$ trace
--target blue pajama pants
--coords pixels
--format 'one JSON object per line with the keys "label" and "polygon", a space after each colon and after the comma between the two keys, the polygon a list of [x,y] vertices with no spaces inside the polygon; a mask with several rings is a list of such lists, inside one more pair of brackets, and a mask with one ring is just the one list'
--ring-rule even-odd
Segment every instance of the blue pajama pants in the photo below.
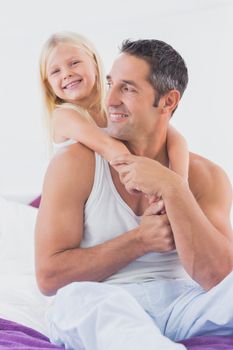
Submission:
{"label": "blue pajama pants", "polygon": [[106,283],[88,282],[79,282],[73,283],[59,290],[47,314],[47,318],[49,326],[50,340],[57,345],[62,345],[71,350],[174,350],[181,350],[185,349],[184,345],[175,343],[175,341],[200,335],[233,335],[233,271],[220,283],[206,293],[199,285],[192,281],[176,280],[160,280],[151,282],[135,283],[120,285],[111,285]]}

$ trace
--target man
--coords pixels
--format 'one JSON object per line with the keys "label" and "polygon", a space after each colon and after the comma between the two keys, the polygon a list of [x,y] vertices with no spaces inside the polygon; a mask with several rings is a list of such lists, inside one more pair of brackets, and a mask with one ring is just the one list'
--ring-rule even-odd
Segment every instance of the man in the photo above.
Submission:
{"label": "man", "polygon": [[[70,146],[55,157],[47,171],[36,231],[36,264],[38,284],[43,293],[50,295],[58,292],[48,317],[50,325],[50,336],[52,341],[72,349],[160,349],[184,349],[183,345],[170,341],[203,334],[233,334],[233,307],[230,302],[233,290],[233,241],[229,215],[231,204],[231,187],[226,175],[217,165],[195,154],[190,153],[189,185],[168,168],[169,161],[166,146],[166,137],[169,120],[177,106],[187,83],[187,69],[181,56],[170,46],[163,42],[155,40],[141,40],[125,43],[108,76],[109,90],[107,98],[108,118],[108,130],[111,135],[123,141],[134,155],[121,156],[111,162],[115,166],[121,165],[120,175],[99,156],[80,144]],[[162,201],[155,202],[148,208],[148,196],[162,197],[167,212],[161,215]],[[222,311],[217,317],[216,306],[221,297]],[[135,188],[142,192],[130,195]]]}

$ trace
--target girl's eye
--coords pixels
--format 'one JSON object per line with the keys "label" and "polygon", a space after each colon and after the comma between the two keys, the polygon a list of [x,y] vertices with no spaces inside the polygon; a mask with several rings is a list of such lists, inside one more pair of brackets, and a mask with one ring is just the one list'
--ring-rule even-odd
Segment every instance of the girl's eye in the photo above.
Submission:
{"label": "girl's eye", "polygon": [[76,65],[81,61],[76,60],[74,61],[72,61],[71,65],[72,63],[72,66]]}
{"label": "girl's eye", "polygon": [[54,75],[59,72],[59,69],[57,69],[53,70],[50,74],[50,75]]}

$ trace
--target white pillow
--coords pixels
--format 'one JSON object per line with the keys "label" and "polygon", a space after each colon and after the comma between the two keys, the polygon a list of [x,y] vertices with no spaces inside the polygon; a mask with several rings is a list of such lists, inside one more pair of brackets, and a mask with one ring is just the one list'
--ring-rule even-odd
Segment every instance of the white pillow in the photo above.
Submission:
{"label": "white pillow", "polygon": [[53,299],[53,297],[46,297],[40,293],[36,283],[35,276],[18,274],[12,274],[7,275],[5,274],[0,274],[0,318],[7,319],[19,323],[32,328],[48,336],[47,324],[46,326],[45,314],[49,306]]}
{"label": "white pillow", "polygon": [[45,326],[44,315],[52,299],[42,295],[37,287],[34,270],[34,230],[38,209],[0,197],[0,317],[20,323],[35,329],[47,335],[46,324]]}
{"label": "white pillow", "polygon": [[34,230],[38,209],[31,207],[27,205],[8,200],[0,196],[0,273],[17,274],[15,273],[28,274],[34,274]]}

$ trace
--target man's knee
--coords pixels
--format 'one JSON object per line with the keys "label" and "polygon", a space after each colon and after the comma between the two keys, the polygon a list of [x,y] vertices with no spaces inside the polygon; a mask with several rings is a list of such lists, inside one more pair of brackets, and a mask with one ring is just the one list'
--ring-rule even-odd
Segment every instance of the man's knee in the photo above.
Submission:
{"label": "man's knee", "polygon": [[57,300],[62,299],[75,300],[81,298],[85,298],[85,299],[93,297],[94,298],[100,298],[110,296],[113,294],[122,292],[123,290],[121,287],[117,286],[110,285],[105,283],[97,282],[74,282],[60,289],[57,294],[56,297]]}
{"label": "man's knee", "polygon": [[58,291],[53,305],[53,309],[65,313],[71,313],[75,312],[80,314],[84,312],[95,308],[100,305],[110,301],[111,299],[119,301],[126,298],[132,298],[122,287],[110,285],[105,283],[95,282],[74,282],[62,288]]}

